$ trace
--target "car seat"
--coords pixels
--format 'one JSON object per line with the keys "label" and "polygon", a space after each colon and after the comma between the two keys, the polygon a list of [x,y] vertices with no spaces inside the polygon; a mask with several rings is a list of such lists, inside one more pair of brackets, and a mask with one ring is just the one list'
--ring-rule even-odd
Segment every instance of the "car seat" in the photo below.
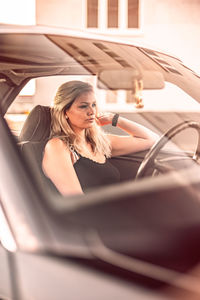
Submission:
{"label": "car seat", "polygon": [[24,124],[19,137],[19,145],[23,156],[27,162],[28,165],[30,165],[31,170],[35,175],[36,180],[39,185],[41,189],[49,188],[53,191],[58,192],[56,188],[53,184],[44,174],[42,168],[42,161],[44,149],[50,135],[51,119],[51,111],[50,107],[46,106],[36,105],[32,110],[28,116]]}
{"label": "car seat", "polygon": [[35,152],[35,159],[40,165],[42,161],[43,151],[46,144],[50,135],[51,117],[50,107],[46,106],[37,105],[37,106],[33,108],[33,109],[28,116],[20,133],[19,140],[22,152],[26,152],[28,150],[25,148],[31,148],[33,149],[31,150]]}

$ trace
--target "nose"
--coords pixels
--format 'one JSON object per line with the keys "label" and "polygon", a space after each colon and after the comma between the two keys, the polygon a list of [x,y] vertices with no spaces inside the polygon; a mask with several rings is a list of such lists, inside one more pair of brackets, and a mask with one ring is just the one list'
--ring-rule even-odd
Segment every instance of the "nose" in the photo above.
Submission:
{"label": "nose", "polygon": [[95,113],[95,108],[91,106],[89,107],[88,108],[87,115],[94,115]]}

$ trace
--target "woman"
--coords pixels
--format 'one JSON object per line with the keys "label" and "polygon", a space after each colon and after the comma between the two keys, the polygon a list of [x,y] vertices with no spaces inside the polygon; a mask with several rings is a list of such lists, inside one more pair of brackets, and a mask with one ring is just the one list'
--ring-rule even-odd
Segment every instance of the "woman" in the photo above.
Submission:
{"label": "woman", "polygon": [[[88,189],[106,184],[116,183],[120,180],[118,170],[106,159],[112,156],[116,156],[149,149],[156,142],[157,135],[148,129],[134,122],[121,117],[117,114],[110,113],[98,114],[96,101],[92,86],[90,84],[80,81],[71,81],[63,84],[59,87],[54,100],[54,106],[52,110],[52,121],[51,138],[46,145],[42,165],[44,171],[47,177],[49,177],[61,194],[65,195],[83,193]],[[111,124],[120,128],[130,135],[128,136],[121,136],[104,133],[100,126]]]}

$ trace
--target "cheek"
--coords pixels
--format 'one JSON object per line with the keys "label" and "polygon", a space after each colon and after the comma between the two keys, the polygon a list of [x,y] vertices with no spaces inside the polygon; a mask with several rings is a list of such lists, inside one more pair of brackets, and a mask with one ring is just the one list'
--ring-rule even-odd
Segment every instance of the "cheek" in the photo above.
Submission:
{"label": "cheek", "polygon": [[69,119],[73,121],[73,120],[77,122],[78,121],[79,121],[84,117],[84,113],[79,111],[75,111],[77,112],[69,113],[68,115]]}

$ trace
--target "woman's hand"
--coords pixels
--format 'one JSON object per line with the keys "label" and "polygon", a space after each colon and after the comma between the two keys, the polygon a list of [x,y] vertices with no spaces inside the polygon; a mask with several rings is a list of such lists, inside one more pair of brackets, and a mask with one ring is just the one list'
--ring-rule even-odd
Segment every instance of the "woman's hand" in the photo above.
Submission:
{"label": "woman's hand", "polygon": [[104,112],[106,113],[101,113],[97,115],[99,116],[96,116],[96,121],[99,126],[103,126],[105,125],[112,124],[112,121],[114,114],[110,112]]}

